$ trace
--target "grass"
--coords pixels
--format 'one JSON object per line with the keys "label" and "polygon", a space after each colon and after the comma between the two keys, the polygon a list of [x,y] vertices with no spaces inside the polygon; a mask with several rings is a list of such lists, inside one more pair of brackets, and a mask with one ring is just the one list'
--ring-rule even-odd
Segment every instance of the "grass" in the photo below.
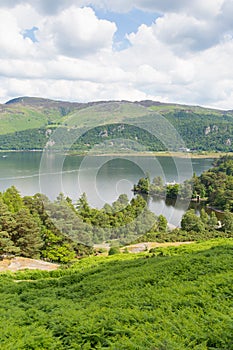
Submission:
{"label": "grass", "polygon": [[[106,257],[92,257],[81,260],[69,268],[50,272],[32,271],[1,275],[0,322],[0,339],[1,349],[88,349],[183,350],[232,349],[233,344],[232,331],[232,317],[233,275],[232,271],[233,255],[233,239],[219,239],[177,247],[161,248],[154,253],[123,254]],[[16,279],[22,282],[15,283]]]}
{"label": "grass", "polygon": [[129,103],[114,102],[110,104],[106,103],[86,108],[69,115],[63,118],[63,122],[69,126],[82,127],[89,127],[98,126],[102,124],[119,123],[123,122],[129,118],[134,118],[141,117],[147,115],[151,113],[147,108]]}
{"label": "grass", "polygon": [[171,104],[160,104],[162,105],[152,106],[149,109],[152,111],[167,113],[176,111],[177,110],[191,111],[195,113],[205,114],[211,114],[216,116],[220,116],[222,115],[222,111],[220,110],[202,107],[200,106],[191,106],[187,105]]}

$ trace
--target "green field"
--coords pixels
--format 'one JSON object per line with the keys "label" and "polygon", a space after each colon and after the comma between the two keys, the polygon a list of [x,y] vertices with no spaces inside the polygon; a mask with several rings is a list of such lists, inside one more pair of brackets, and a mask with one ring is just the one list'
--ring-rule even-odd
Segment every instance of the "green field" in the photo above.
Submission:
{"label": "green field", "polygon": [[229,350],[233,348],[233,274],[232,270],[233,258],[233,239],[220,239],[177,247],[158,248],[152,253],[114,255],[110,257],[90,257],[79,261],[69,268],[48,272],[35,271],[2,274],[0,288],[1,293],[0,304],[0,345],[2,350],[29,349],[52,349],[56,350],[71,349],[108,349],[125,350],[129,349],[174,350],[204,350],[208,349]]}

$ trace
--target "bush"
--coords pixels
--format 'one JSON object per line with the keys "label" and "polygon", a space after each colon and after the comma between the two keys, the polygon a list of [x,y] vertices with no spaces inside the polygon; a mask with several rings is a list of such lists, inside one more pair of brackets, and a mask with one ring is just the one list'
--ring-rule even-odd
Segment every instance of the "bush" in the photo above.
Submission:
{"label": "bush", "polygon": [[120,254],[120,251],[119,247],[111,247],[108,253],[108,255]]}

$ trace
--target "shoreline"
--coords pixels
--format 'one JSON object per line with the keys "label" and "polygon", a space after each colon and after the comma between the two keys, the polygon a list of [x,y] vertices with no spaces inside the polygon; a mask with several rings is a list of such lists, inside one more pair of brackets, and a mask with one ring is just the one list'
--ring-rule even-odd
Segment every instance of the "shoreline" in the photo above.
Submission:
{"label": "shoreline", "polygon": [[[149,157],[168,157],[187,158],[196,159],[215,158],[219,158],[226,155],[232,156],[233,152],[207,152],[203,151],[203,153],[181,152],[170,152],[166,151],[156,152],[123,152],[101,153],[89,152],[67,151],[67,152],[56,150],[54,151],[46,150],[46,152],[62,153],[66,155],[75,156],[82,156],[87,157],[85,156],[108,157],[106,156],[113,157],[129,157],[133,156],[138,157],[136,156]],[[30,150],[0,150],[0,154],[9,153],[18,153],[22,152],[27,153],[36,152],[36,153],[45,151],[42,149],[40,150],[34,149]]]}

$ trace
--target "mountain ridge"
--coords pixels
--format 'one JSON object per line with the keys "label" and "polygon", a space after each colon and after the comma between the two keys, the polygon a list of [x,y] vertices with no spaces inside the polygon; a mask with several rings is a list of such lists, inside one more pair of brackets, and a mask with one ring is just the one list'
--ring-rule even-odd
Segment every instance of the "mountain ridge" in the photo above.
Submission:
{"label": "mountain ridge", "polygon": [[42,97],[24,96],[21,96],[11,99],[0,105],[2,106],[15,105],[13,104],[33,105],[37,106],[43,104],[49,103],[53,105],[71,105],[76,107],[85,106],[90,106],[108,103],[112,103],[116,102],[142,105],[145,107],[151,107],[155,106],[159,107],[164,106],[170,106],[178,108],[197,108],[216,111],[223,112],[233,112],[233,109],[220,109],[211,107],[207,107],[200,105],[194,105],[172,102],[165,102],[150,100],[137,100],[133,101],[125,100],[106,100],[94,101],[82,102],[63,100],[59,100],[46,98]]}
{"label": "mountain ridge", "polygon": [[[66,132],[66,143],[77,129],[82,131],[94,129],[88,135],[82,138],[76,146],[76,150],[87,150],[94,145],[109,141],[114,138],[129,139],[133,141],[139,141],[151,151],[158,151],[165,150],[161,143],[157,142],[149,133],[142,132],[143,126],[148,130],[155,128],[158,121],[158,115],[163,117],[176,129],[188,148],[193,150],[233,152],[233,110],[225,111],[197,106],[167,103],[149,100],[135,101],[120,100],[98,101],[83,103],[79,102],[59,101],[42,98],[25,96],[12,99],[0,105],[0,149],[5,150],[13,149],[20,150],[42,149],[46,146],[48,139],[54,129],[61,128],[61,135]],[[116,128],[106,125],[118,124],[124,126]],[[141,125],[141,130],[137,130],[133,125]],[[176,150],[180,148],[177,144]]]}

